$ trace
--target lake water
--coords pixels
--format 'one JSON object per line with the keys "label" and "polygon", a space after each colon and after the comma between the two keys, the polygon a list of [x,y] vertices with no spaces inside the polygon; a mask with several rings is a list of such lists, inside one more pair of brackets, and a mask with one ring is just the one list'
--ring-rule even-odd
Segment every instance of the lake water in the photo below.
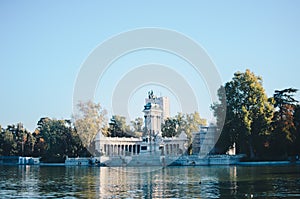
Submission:
{"label": "lake water", "polygon": [[293,198],[300,197],[300,165],[294,166],[229,166],[177,167],[157,168],[153,167],[135,168],[83,167],[57,167],[35,166],[0,166],[0,198],[77,198],[252,198],[262,198],[266,197],[271,198]]}

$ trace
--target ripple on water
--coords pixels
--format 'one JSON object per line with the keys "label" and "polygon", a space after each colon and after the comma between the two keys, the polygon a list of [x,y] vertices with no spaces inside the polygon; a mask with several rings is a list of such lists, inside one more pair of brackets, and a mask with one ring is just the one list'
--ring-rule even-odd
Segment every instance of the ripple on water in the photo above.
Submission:
{"label": "ripple on water", "polygon": [[151,172],[146,168],[143,169],[148,172],[135,172],[131,169],[123,168],[114,169],[108,168],[71,167],[67,168],[63,167],[7,167],[0,166],[0,198],[13,198],[17,197],[32,198],[250,198],[251,194],[255,197],[266,198],[291,198],[300,197],[300,166],[245,167],[169,167]]}

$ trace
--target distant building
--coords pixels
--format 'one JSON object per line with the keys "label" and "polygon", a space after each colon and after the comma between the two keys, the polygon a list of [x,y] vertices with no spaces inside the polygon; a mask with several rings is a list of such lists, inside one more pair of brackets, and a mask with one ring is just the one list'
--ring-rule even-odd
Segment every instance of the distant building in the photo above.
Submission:
{"label": "distant building", "polygon": [[160,135],[161,137],[161,125],[163,122],[162,112],[163,112],[160,105],[154,103],[148,102],[144,107],[143,113],[144,111],[144,117],[145,127],[144,136],[152,136]]}
{"label": "distant building", "polygon": [[[188,143],[189,141],[185,132],[181,132],[180,135],[173,137],[162,137],[161,126],[164,117],[168,114],[169,104],[167,98],[165,97],[158,98],[153,95],[153,91],[149,91],[143,111],[145,120],[145,126],[143,135],[140,137],[105,137],[100,131],[95,138],[95,145],[96,151],[100,154],[99,161],[102,165],[111,166],[156,166],[179,165],[210,165],[233,164],[239,161],[239,157],[224,155],[210,155],[213,151],[218,138],[216,126],[214,124],[207,127],[200,127],[199,132],[193,133],[193,142],[192,144],[193,156],[187,156]],[[228,154],[234,154],[234,149],[231,149]],[[72,162],[69,164],[77,164]]]}
{"label": "distant building", "polygon": [[199,132],[194,132],[192,135],[193,140],[192,145],[192,151],[194,155],[197,155],[202,157],[212,152],[218,139],[216,126],[212,125],[208,126],[200,126],[199,128]]}
{"label": "distant building", "polygon": [[162,137],[161,126],[164,117],[169,117],[169,102],[167,97],[156,98],[153,94],[153,91],[150,91],[143,110],[145,121],[145,129],[142,137],[137,138],[113,137],[105,137],[100,131],[95,140],[96,149],[100,155],[100,162],[110,166],[125,166],[164,165],[168,165],[186,152],[188,140],[186,135],[183,131],[178,137],[164,138]]}
{"label": "distant building", "polygon": [[[192,151],[194,155],[198,155],[199,157],[203,157],[207,155],[208,154],[213,154],[217,152],[216,148],[215,144],[216,144],[219,138],[219,134],[217,130],[217,127],[213,124],[208,125],[210,126],[200,126],[198,132],[193,132],[192,135],[193,142],[192,143]],[[228,155],[236,155],[236,149],[235,144],[234,142],[233,146],[229,147],[227,152],[225,153]]]}
{"label": "distant building", "polygon": [[0,156],[0,165],[36,165],[40,164],[40,158],[29,157],[15,156]]}
{"label": "distant building", "polygon": [[161,107],[162,111],[161,115],[163,120],[165,120],[170,117],[170,105],[169,98],[165,96],[161,97],[156,97],[158,96],[153,95],[153,91],[149,91],[151,92],[148,92],[148,98],[145,99],[145,103],[148,104],[148,103],[157,104]]}

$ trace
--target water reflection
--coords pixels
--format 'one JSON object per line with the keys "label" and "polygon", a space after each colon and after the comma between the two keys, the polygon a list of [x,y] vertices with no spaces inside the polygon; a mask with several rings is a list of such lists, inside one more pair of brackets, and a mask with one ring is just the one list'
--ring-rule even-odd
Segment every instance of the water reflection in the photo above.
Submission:
{"label": "water reflection", "polygon": [[188,167],[169,167],[156,170],[152,168],[142,167],[135,168],[83,167],[63,167],[15,166],[0,166],[0,198],[22,197],[33,198],[57,197],[70,198],[233,198],[268,197],[274,198],[289,197],[291,198],[300,197],[300,166],[261,166],[257,167],[235,166]]}
{"label": "water reflection", "polygon": [[193,197],[214,198],[219,198],[223,192],[228,195],[236,195],[238,187],[237,184],[237,167],[169,167],[151,172],[147,172],[147,168],[100,168],[100,195],[104,197],[128,197],[132,198],[136,197],[153,198],[183,198],[181,197],[189,198]]}

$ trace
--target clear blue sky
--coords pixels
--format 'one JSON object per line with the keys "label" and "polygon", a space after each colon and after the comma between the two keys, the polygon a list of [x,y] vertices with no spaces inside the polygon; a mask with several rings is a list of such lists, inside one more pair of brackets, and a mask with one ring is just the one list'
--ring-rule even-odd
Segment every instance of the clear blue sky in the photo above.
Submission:
{"label": "clear blue sky", "polygon": [[[75,81],[81,65],[93,49],[102,42],[116,34],[129,30],[146,27],[160,27],[178,31],[197,41],[207,52],[216,65],[223,82],[229,81],[237,70],[244,71],[248,68],[256,74],[262,76],[267,94],[271,96],[275,89],[290,87],[300,88],[300,80],[299,76],[300,66],[300,1],[253,1],[249,2],[235,1],[191,1],[187,2],[179,1],[149,1],[145,2],[137,1],[87,1],[34,1],[0,1],[0,90],[1,94],[0,105],[0,124],[4,127],[9,124],[23,122],[26,128],[32,131],[36,126],[37,121],[44,116],[53,117],[58,119],[71,117],[72,111],[72,98]],[[104,97],[105,91],[95,97],[105,106],[109,104]],[[204,102],[205,108],[201,115],[208,116],[209,104]],[[157,91],[167,95],[168,91]],[[139,115],[138,111],[134,111],[133,115]]]}

